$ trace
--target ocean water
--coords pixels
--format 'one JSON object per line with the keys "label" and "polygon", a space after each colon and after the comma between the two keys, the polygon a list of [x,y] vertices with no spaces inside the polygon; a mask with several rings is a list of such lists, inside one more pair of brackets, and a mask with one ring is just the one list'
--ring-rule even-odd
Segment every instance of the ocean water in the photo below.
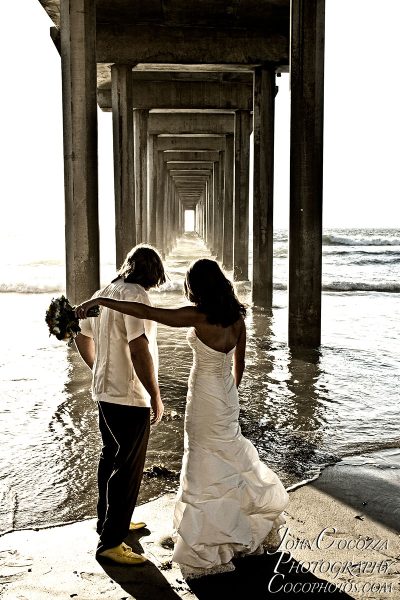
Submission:
{"label": "ocean water", "polygon": [[[398,416],[398,395],[400,343],[400,230],[347,230],[325,230],[323,252],[322,343],[318,350],[292,354],[287,345],[287,293],[288,249],[287,231],[276,231],[274,243],[274,306],[272,316],[252,307],[249,282],[239,282],[236,287],[241,300],[249,306],[247,319],[248,341],[246,370],[240,390],[242,432],[256,445],[261,457],[281,476],[286,485],[292,485],[317,475],[324,466],[345,457],[400,447]],[[51,298],[64,293],[64,266],[61,252],[45,259],[45,251],[29,255],[28,262],[10,235],[0,272],[0,307],[2,334],[0,366],[0,531],[29,527],[39,527],[91,517],[95,515],[97,458],[100,447],[96,408],[90,397],[90,374],[73,348],[48,336],[44,315]],[[162,465],[172,471],[179,472],[183,445],[183,420],[187,379],[191,362],[191,353],[186,343],[186,328],[171,330],[159,325],[160,385],[168,416],[151,434],[146,466],[150,472],[154,465]],[[167,307],[183,305],[182,283],[186,268],[192,259],[209,254],[202,241],[191,234],[181,239],[166,263],[169,280],[163,289],[151,293],[154,304]],[[143,502],[177,487],[175,478],[145,476],[139,499]],[[114,274],[112,263],[103,263],[102,279],[105,284]]]}

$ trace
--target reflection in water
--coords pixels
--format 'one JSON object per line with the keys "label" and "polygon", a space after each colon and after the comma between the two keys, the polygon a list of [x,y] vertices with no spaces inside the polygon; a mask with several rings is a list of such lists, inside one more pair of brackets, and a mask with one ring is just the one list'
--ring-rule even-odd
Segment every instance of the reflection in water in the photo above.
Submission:
{"label": "reflection in water", "polygon": [[287,388],[291,392],[290,403],[290,409],[292,426],[295,431],[301,431],[311,437],[316,433],[320,433],[320,428],[324,425],[323,414],[323,408],[319,400],[317,384],[321,374],[320,365],[320,354],[318,350],[297,349],[299,350],[289,350],[288,370],[290,375],[287,381]]}
{"label": "reflection in water", "polygon": [[[275,290],[273,315],[251,307],[250,284],[241,281],[237,286],[240,299],[250,307],[247,315],[248,337],[247,364],[240,390],[240,420],[243,433],[254,443],[262,459],[278,473],[287,486],[314,475],[335,457],[398,445],[398,341],[392,338],[398,318],[398,303],[393,294],[351,296],[346,294],[324,294],[324,342],[320,354],[311,352],[292,353],[287,346],[287,308],[285,292]],[[2,401],[0,416],[0,531],[69,521],[94,516],[97,492],[96,475],[100,441],[97,422],[97,408],[90,396],[90,373],[75,351],[49,337],[42,317],[51,297],[44,294],[1,294],[1,314],[29,315],[30,330],[27,336],[26,319],[11,319],[9,334],[3,336],[3,353],[0,365],[0,390]],[[174,418],[166,419],[151,432],[147,456],[146,470],[157,464],[178,472],[181,466],[186,389],[192,356],[186,341],[186,328],[175,329],[159,326],[160,385],[167,413],[173,410]],[[208,255],[205,247],[196,236],[186,236],[165,263],[170,277],[164,290],[151,292],[153,304],[172,308],[183,305],[182,283],[187,266],[192,259]],[[143,502],[175,487],[177,482],[159,477],[146,477],[142,484],[139,501]],[[371,328],[371,314],[376,326]]]}
{"label": "reflection in water", "polygon": [[69,513],[71,520],[82,516],[92,516],[95,510],[97,491],[97,459],[101,445],[98,429],[97,407],[90,396],[91,374],[76,351],[69,348],[67,352],[68,369],[64,389],[64,402],[58,406],[49,425],[49,429],[53,436],[54,455],[49,469],[53,476],[54,485],[65,491],[58,501],[60,514]]}
{"label": "reflection in water", "polygon": [[256,446],[261,456],[281,477],[286,484],[291,484],[298,480],[314,476],[319,470],[319,465],[331,462],[335,458],[322,450],[324,421],[324,406],[320,401],[318,382],[321,373],[320,366],[320,355],[318,351],[304,351],[291,352],[288,347],[276,338],[274,331],[274,316],[260,309],[250,310],[247,318],[248,336],[248,357],[243,387],[240,391],[241,401],[241,419],[242,431]]}

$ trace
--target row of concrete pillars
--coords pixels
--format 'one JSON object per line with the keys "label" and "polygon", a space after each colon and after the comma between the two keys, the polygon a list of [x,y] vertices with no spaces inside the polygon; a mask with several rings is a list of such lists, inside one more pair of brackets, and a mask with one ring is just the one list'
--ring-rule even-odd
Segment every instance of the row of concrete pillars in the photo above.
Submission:
{"label": "row of concrete pillars", "polygon": [[[272,307],[273,275],[273,183],[274,161],[274,108],[276,89],[276,65],[252,66],[252,107],[229,109],[229,87],[227,91],[228,103],[213,110],[191,106],[185,111],[178,109],[159,110],[156,96],[146,108],[136,108],[132,82],[132,64],[114,64],[111,68],[111,105],[113,121],[116,233],[116,260],[119,265],[128,250],[138,242],[153,243],[164,256],[171,250],[177,237],[182,234],[184,209],[193,209],[196,213],[196,229],[226,269],[232,270],[235,281],[251,278],[253,303],[268,310]],[[315,347],[320,343],[321,301],[323,98],[324,0],[311,0],[307,3],[293,0],[291,19],[291,140],[289,251],[289,345]],[[67,293],[73,302],[81,301],[99,287],[99,247],[97,181],[97,131],[96,24],[95,3],[82,0],[61,0],[61,54],[62,58],[66,221]],[[249,274],[249,159],[251,130],[254,144],[252,256],[252,273]]]}

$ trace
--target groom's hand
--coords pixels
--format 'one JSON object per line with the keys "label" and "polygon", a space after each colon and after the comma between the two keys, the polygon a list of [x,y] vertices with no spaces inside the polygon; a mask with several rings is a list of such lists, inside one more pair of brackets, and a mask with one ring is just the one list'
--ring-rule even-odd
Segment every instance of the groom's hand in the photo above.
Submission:
{"label": "groom's hand", "polygon": [[156,395],[158,396],[152,396],[151,399],[151,406],[153,414],[150,422],[152,425],[156,425],[161,421],[164,411],[164,406],[162,401],[160,395]]}

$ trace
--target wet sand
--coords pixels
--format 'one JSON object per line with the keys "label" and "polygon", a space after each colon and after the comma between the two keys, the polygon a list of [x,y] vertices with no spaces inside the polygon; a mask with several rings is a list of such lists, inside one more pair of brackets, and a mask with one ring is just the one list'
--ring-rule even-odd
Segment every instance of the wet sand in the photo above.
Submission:
{"label": "wet sand", "polygon": [[121,600],[131,598],[140,600],[194,598],[209,600],[222,597],[241,598],[290,598],[326,596],[332,598],[375,598],[396,600],[400,598],[400,505],[399,454],[392,450],[384,467],[385,457],[372,455],[346,460],[326,469],[317,480],[291,491],[281,547],[277,552],[236,560],[236,572],[191,581],[190,586],[182,579],[178,566],[171,564],[172,549],[169,539],[174,499],[174,494],[167,494],[156,500],[137,507],[134,518],[148,523],[148,528],[132,535],[126,540],[138,551],[143,551],[150,560],[146,565],[135,567],[101,565],[93,558],[97,539],[94,519],[49,529],[15,531],[0,537],[0,597],[5,600],[35,600],[64,598]]}

